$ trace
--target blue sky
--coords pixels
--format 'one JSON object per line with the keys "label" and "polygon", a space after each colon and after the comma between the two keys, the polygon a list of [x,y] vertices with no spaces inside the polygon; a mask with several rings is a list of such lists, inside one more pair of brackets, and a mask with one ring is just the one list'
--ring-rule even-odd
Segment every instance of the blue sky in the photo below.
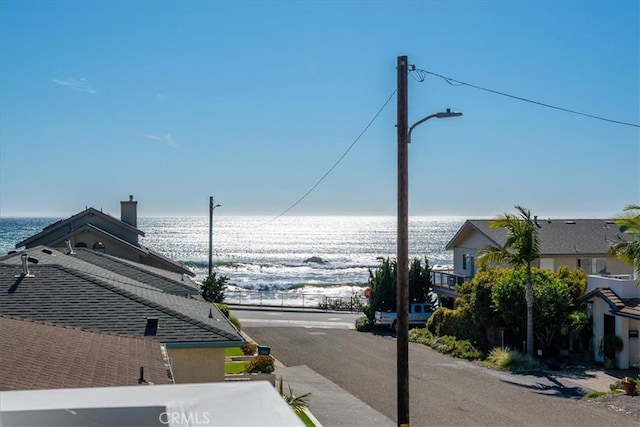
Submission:
{"label": "blue sky", "polygon": [[[396,88],[396,57],[407,54],[411,64],[464,82],[611,119],[638,124],[640,120],[640,13],[638,1],[492,2],[293,1],[287,2],[143,2],[1,1],[0,10],[0,216],[69,216],[90,205],[118,215],[120,201],[133,194],[139,202],[139,215],[207,215],[209,195],[222,205],[216,215],[251,214],[278,215],[306,193],[346,150]],[[415,129],[410,147],[410,215],[487,216],[510,212],[519,203],[541,216],[606,217],[620,212],[625,205],[640,202],[640,132],[637,127],[623,126],[524,103],[429,76],[422,82],[409,79],[409,124],[445,108],[463,112],[464,117],[429,121]],[[290,215],[315,214],[395,215],[396,208],[396,101],[395,97],[339,165]]]}

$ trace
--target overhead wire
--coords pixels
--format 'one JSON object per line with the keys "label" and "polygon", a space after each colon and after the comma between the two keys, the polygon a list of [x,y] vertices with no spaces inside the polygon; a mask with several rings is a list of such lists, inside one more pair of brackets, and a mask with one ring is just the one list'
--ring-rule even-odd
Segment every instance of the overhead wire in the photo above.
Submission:
{"label": "overhead wire", "polygon": [[452,86],[467,86],[495,94],[534,104],[541,106],[566,112],[591,118],[604,121],[627,126],[636,127],[640,127],[640,124],[631,123],[607,118],[586,113],[537,101],[487,88],[454,79],[431,71],[416,68],[410,71],[413,73],[417,73],[418,78],[422,78],[424,81],[424,74],[429,74],[440,78]]}
{"label": "overhead wire", "polygon": [[324,180],[340,163],[346,156],[366,132],[382,112],[396,93],[397,89],[391,93],[391,94],[360,133],[351,144],[332,166],[323,174],[321,178],[316,181],[311,188],[290,206],[272,219],[260,225],[261,226],[271,223],[282,217],[294,208],[313,192]]}

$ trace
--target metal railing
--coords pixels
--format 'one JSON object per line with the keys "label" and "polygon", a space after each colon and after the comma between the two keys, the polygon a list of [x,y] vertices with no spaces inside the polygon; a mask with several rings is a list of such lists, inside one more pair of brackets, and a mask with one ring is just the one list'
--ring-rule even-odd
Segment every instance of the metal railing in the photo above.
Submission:
{"label": "metal railing", "polygon": [[433,270],[431,273],[431,277],[432,285],[435,287],[447,288],[448,289],[455,290],[455,286],[461,284],[470,279],[470,277],[453,273],[452,270]]}
{"label": "metal railing", "polygon": [[328,310],[359,310],[367,303],[360,296],[354,295],[350,297],[340,296],[333,296],[322,294],[313,294],[288,291],[271,291],[242,290],[238,291],[226,291],[224,300],[225,304],[248,306],[276,307],[285,308],[321,309]]}

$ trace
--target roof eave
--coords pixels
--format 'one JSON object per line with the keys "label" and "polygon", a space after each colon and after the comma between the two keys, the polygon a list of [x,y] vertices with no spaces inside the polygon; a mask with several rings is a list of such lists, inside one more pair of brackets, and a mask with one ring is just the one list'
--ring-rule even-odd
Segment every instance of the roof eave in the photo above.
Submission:
{"label": "roof eave", "polygon": [[15,249],[25,246],[41,237],[66,225],[86,215],[95,214],[100,216],[113,223],[128,229],[139,235],[144,237],[145,233],[141,230],[114,217],[98,210],[92,207],[90,207],[66,219],[51,224],[35,235],[28,238],[20,242],[15,245]]}
{"label": "roof eave", "polygon": [[168,350],[173,349],[183,349],[206,348],[228,348],[241,347],[248,343],[244,340],[234,341],[230,340],[228,341],[200,342],[165,342],[163,343]]}

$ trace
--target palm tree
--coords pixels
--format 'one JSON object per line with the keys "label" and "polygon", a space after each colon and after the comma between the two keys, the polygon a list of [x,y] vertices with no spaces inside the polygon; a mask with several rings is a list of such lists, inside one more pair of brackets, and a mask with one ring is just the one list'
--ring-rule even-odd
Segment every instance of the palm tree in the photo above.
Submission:
{"label": "palm tree", "polygon": [[516,204],[517,215],[505,214],[489,222],[489,228],[505,228],[508,235],[502,247],[487,246],[481,250],[477,261],[479,266],[485,266],[490,263],[507,264],[513,267],[526,267],[526,293],[525,293],[527,312],[526,352],[533,357],[534,347],[533,308],[533,293],[531,268],[533,262],[540,257],[540,244],[536,227],[532,221],[530,211]]}
{"label": "palm tree", "polygon": [[640,205],[629,205],[624,208],[625,213],[617,216],[613,221],[620,226],[621,231],[634,237],[633,240],[621,240],[612,245],[609,250],[610,254],[615,255],[622,260],[631,264],[639,278],[638,285],[640,285]]}

